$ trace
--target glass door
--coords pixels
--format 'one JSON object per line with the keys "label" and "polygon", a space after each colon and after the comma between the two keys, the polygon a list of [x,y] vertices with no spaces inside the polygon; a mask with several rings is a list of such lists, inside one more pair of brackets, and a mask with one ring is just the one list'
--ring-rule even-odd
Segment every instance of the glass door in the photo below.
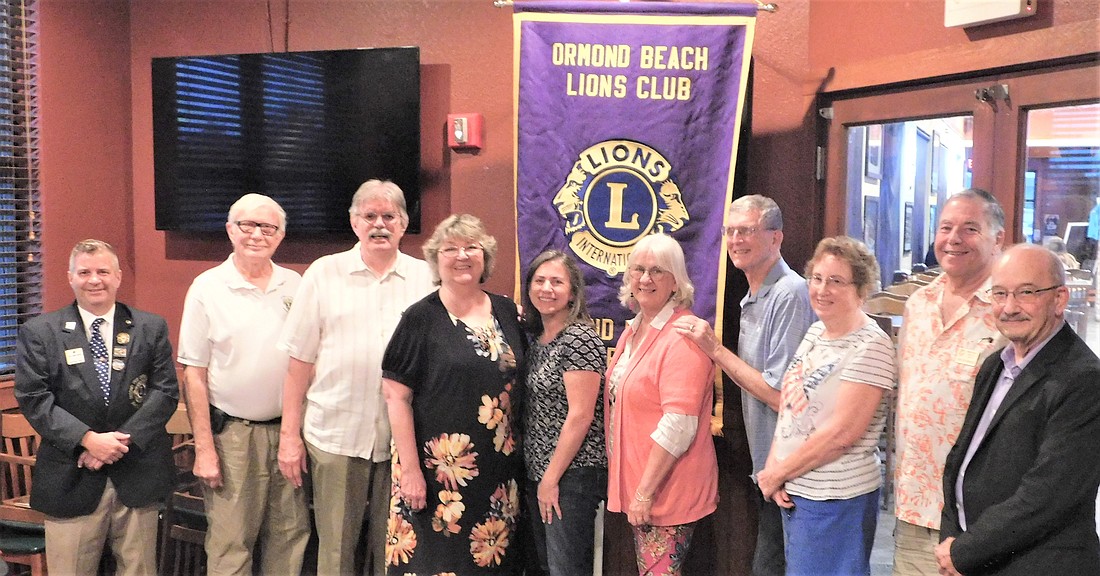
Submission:
{"label": "glass door", "polygon": [[[1042,241],[1044,236],[1058,236],[1082,256],[1092,247],[1091,261],[1080,263],[1086,267],[1095,261],[1095,240],[1089,244],[1087,219],[1096,203],[1100,169],[1100,75],[1095,61],[994,76],[942,82],[936,85],[856,95],[823,95],[824,109],[833,115],[826,132],[825,191],[825,235],[845,234],[864,240],[874,251],[882,269],[882,285],[891,283],[896,272],[907,273],[936,264],[928,252],[940,207],[949,194],[971,186],[987,189],[1002,202],[1009,223],[1007,242]],[[1100,208],[1093,232],[1100,237]]]}

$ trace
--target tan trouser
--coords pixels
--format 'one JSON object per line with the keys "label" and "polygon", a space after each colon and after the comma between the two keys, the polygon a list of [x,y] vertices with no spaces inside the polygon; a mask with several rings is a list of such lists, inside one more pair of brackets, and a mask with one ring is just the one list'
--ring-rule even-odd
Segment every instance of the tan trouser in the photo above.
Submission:
{"label": "tan trouser", "polygon": [[215,490],[204,485],[204,499],[209,528],[206,534],[205,546],[208,558],[208,574],[212,576],[252,576],[253,552],[258,539],[261,545],[260,574],[300,574],[304,552],[310,536],[310,522],[305,488],[296,489],[280,473],[277,459],[279,432],[279,425],[256,425],[230,420],[214,440],[220,463],[223,485]]}
{"label": "tan trouser", "polygon": [[318,535],[318,574],[354,574],[355,552],[361,533],[365,514],[369,506],[366,558],[363,574],[383,574],[385,570],[385,542],[390,490],[389,462],[373,463],[366,459],[332,454],[307,443],[313,487],[313,506]]}
{"label": "tan trouser", "polygon": [[109,542],[117,565],[116,576],[144,576],[157,573],[156,558],[158,515],[159,507],[155,505],[139,508],[129,508],[123,504],[109,479],[96,510],[89,514],[72,518],[45,518],[45,525],[47,564],[50,573],[59,575],[96,576],[105,543]]}
{"label": "tan trouser", "polygon": [[895,548],[893,568],[893,576],[938,576],[939,571],[934,549],[939,543],[939,530],[914,525],[897,519],[895,530]]}

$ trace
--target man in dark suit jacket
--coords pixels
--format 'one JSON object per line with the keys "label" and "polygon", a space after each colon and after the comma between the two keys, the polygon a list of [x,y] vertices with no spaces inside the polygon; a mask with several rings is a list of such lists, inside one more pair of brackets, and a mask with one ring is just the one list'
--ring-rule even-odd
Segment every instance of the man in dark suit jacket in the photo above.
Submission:
{"label": "man in dark suit jacket", "polygon": [[115,297],[122,278],[116,253],[109,244],[96,240],[78,242],[70,258],[68,278],[77,300],[73,305],[31,320],[20,327],[17,351],[15,394],[23,413],[42,437],[33,478],[31,507],[46,514],[47,565],[54,574],[95,574],[105,542],[110,542],[120,575],[156,574],[157,504],[172,490],[175,480],[170,438],[164,426],[178,405],[178,386],[165,319],[115,303]]}
{"label": "man in dark suit jacket", "polygon": [[1050,250],[1034,245],[1017,245],[1005,252],[993,268],[991,296],[998,329],[1012,344],[986,360],[977,376],[973,398],[958,439],[948,456],[944,477],[944,504],[941,522],[941,543],[935,550],[942,574],[1056,575],[1100,575],[1100,552],[1094,512],[1100,477],[1100,360],[1064,321],[1063,314],[1069,299],[1062,262]]}

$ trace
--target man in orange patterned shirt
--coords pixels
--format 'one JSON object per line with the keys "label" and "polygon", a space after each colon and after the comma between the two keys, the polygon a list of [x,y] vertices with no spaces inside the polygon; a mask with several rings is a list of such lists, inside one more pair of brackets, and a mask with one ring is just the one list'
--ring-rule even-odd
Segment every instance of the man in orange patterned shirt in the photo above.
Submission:
{"label": "man in orange patterned shirt", "polygon": [[907,301],[900,337],[900,359],[897,411],[896,527],[894,565],[894,576],[939,575],[934,549],[939,542],[940,512],[943,505],[942,479],[946,457],[957,438],[972,396],[975,376],[985,357],[1007,343],[995,326],[989,292],[992,267],[1004,241],[1005,214],[996,199],[983,189],[968,189],[949,197],[942,210],[933,246],[943,274],[911,295]]}

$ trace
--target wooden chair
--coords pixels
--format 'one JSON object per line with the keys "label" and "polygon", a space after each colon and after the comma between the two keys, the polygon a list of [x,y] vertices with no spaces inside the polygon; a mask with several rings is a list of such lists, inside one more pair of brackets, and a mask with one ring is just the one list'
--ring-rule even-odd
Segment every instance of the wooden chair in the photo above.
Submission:
{"label": "wooden chair", "polygon": [[186,408],[181,404],[170,418],[166,425],[166,431],[172,436],[174,461],[178,471],[183,478],[183,483],[187,484],[189,478],[193,480],[192,471],[194,463],[194,443]]}
{"label": "wooden chair", "polygon": [[879,446],[883,453],[884,479],[882,505],[882,510],[892,510],[893,488],[896,464],[896,431],[895,427],[897,404],[897,396],[895,391],[889,390],[884,393],[886,397],[886,419]]}
{"label": "wooden chair", "polygon": [[173,441],[173,455],[178,474],[177,487],[167,502],[161,517],[159,555],[159,570],[161,575],[182,576],[205,576],[207,560],[204,547],[204,543],[207,526],[201,489],[192,471],[194,460],[194,443],[186,408],[181,404],[165,426]]}
{"label": "wooden chair", "polygon": [[1091,283],[1093,280],[1093,274],[1091,270],[1081,269],[1066,269],[1066,274],[1069,279]]}
{"label": "wooden chair", "polygon": [[201,576],[206,574],[207,559],[204,547],[205,536],[207,527],[202,496],[196,493],[198,488],[195,484],[192,491],[177,491],[172,494],[163,513],[160,563],[159,571],[162,576]]}
{"label": "wooden chair", "polygon": [[883,331],[893,339],[895,344],[897,339],[893,327],[893,321],[892,316],[868,312],[868,315],[875,321]]}
{"label": "wooden chair", "polygon": [[884,289],[887,292],[900,295],[908,296],[926,284],[911,280],[903,283],[890,285]]}
{"label": "wooden chair", "polygon": [[47,573],[43,514],[30,508],[29,501],[35,457],[40,438],[23,415],[15,413],[0,414],[0,438],[2,442],[0,453],[0,559],[7,563],[28,566],[32,576],[43,576]]}
{"label": "wooden chair", "polygon": [[868,298],[863,307],[864,311],[870,314],[876,314],[890,316],[899,316],[904,313],[905,297],[889,293],[885,293],[879,292]]}

